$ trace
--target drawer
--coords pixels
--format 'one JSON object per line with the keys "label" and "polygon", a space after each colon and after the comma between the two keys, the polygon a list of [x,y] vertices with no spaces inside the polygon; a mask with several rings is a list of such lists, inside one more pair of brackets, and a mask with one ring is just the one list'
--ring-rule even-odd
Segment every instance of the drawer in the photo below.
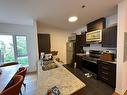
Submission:
{"label": "drawer", "polygon": [[100,80],[106,83],[112,87],[115,88],[116,78],[116,65],[111,63],[100,60],[98,60],[98,76],[97,76],[99,80]]}
{"label": "drawer", "polygon": [[102,75],[101,74],[100,80],[101,80],[109,84],[110,79],[109,78],[108,76]]}
{"label": "drawer", "polygon": [[109,77],[110,76],[110,72],[105,70],[101,70],[101,75],[104,75]]}
{"label": "drawer", "polygon": [[102,70],[110,71],[111,69],[111,67],[103,65],[99,68]]}
{"label": "drawer", "polygon": [[108,63],[102,61],[102,63],[100,65],[100,69],[110,71],[112,68],[112,66]]}

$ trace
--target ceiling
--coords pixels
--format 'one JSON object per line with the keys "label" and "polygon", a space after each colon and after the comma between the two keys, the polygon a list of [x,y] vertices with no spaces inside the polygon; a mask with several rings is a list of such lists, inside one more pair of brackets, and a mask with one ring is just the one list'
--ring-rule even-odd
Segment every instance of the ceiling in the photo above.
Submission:
{"label": "ceiling", "polygon": [[[73,30],[83,26],[90,22],[99,18],[102,17],[108,16],[114,14],[117,10],[117,4],[122,0],[1,0],[0,3],[0,22],[16,24],[19,24],[32,25],[32,21],[36,19],[39,24],[40,25],[54,27],[62,29],[66,29]],[[69,23],[67,18],[71,16],[78,16],[79,20],[77,22],[73,23]],[[84,5],[87,7],[83,8],[82,9],[82,5]]]}

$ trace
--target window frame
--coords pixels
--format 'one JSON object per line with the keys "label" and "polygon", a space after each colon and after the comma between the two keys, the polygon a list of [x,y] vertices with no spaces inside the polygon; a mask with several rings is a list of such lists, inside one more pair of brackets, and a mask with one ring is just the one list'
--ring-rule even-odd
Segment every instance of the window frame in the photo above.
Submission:
{"label": "window frame", "polygon": [[[14,40],[15,44],[14,42],[15,46],[16,44],[15,49],[16,57],[21,57],[28,56],[28,51],[27,40],[27,36],[25,35],[15,35]],[[22,36],[26,37],[26,44],[27,54],[22,55],[18,55],[18,51],[17,46],[16,36]]]}
{"label": "window frame", "polygon": [[[29,61],[28,50],[27,37],[27,35],[17,35],[9,33],[0,33],[0,35],[8,35],[12,36],[13,43],[14,55],[15,61],[18,61],[18,57],[24,57],[28,57],[28,63],[25,65],[29,65]],[[21,55],[19,56],[18,54],[17,45],[16,36],[25,36],[26,38],[26,44],[27,54]]]}

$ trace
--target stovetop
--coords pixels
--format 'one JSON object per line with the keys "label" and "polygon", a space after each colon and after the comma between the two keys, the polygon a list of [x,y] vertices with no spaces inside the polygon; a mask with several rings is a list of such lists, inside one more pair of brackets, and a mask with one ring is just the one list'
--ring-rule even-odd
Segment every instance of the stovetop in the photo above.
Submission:
{"label": "stovetop", "polygon": [[89,57],[91,56],[87,56],[83,57],[83,59],[91,62],[97,64],[97,60],[99,60],[99,58]]}

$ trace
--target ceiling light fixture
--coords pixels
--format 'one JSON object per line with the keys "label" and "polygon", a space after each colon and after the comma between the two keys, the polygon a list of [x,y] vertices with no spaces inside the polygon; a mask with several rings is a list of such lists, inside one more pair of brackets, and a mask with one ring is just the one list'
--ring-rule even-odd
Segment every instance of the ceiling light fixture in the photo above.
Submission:
{"label": "ceiling light fixture", "polygon": [[71,16],[73,17],[69,17],[68,21],[71,22],[75,22],[79,19],[78,18],[77,16]]}

